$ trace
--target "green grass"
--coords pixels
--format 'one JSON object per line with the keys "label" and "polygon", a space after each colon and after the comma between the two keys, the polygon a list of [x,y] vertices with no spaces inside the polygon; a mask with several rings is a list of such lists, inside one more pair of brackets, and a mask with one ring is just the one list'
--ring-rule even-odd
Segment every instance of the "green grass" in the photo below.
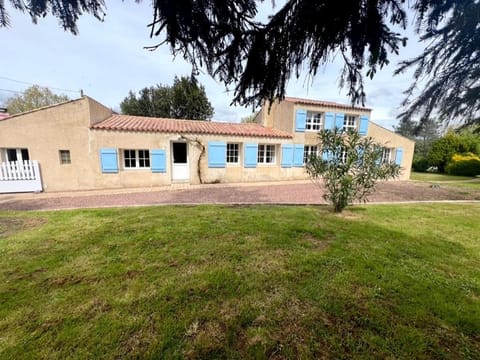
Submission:
{"label": "green grass", "polygon": [[479,204],[441,205],[356,206],[341,215],[332,214],[324,207],[289,207],[267,206],[237,207],[204,206],[87,210],[28,213],[0,212],[0,359],[129,358],[277,358],[429,358],[478,359],[480,354],[480,240]]}
{"label": "green grass", "polygon": [[445,174],[431,173],[424,173],[412,172],[410,178],[412,180],[433,183],[439,184],[444,186],[453,187],[467,188],[469,189],[480,190],[480,178],[460,176],[449,175]]}

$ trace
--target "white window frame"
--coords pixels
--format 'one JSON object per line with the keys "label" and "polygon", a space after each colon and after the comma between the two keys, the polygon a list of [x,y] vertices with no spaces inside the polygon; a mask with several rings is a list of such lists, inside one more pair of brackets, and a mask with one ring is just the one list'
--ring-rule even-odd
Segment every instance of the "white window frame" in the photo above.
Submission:
{"label": "white window frame", "polygon": [[[126,170],[133,170],[150,169],[151,167],[151,163],[150,150],[148,149],[123,149],[122,153],[123,159],[122,158],[123,169]],[[135,166],[126,165],[126,158],[130,159],[134,159],[135,161]],[[127,151],[130,152],[134,151],[134,157],[128,157],[125,156]],[[143,165],[142,167],[141,164],[141,160],[146,161],[144,160],[148,160],[148,166]],[[144,156],[140,157],[140,152],[147,152],[148,156],[149,157]]]}
{"label": "white window frame", "polygon": [[[3,152],[3,157],[4,161],[9,162],[16,161],[20,161],[22,162],[30,159],[30,156],[28,148],[4,148],[0,150]],[[9,158],[8,151],[10,150],[15,150],[16,152],[16,154],[17,160],[12,160]],[[25,150],[28,158],[26,159],[24,159],[22,151]]]}
{"label": "white window frame", "polygon": [[382,149],[381,159],[381,163],[384,164],[392,162],[393,160],[392,158],[393,150],[392,148],[384,147]]}
{"label": "white window frame", "polygon": [[[277,146],[274,144],[259,144],[258,147],[257,163],[259,164],[266,165],[275,165],[276,163],[276,156]],[[267,160],[271,160],[268,163]]]}
{"label": "white window frame", "polygon": [[347,162],[348,158],[348,154],[346,149],[344,148],[342,148],[342,150],[340,154],[340,164],[345,164]]}
{"label": "white window frame", "polygon": [[305,164],[307,163],[307,159],[312,155],[317,155],[318,157],[319,151],[319,147],[316,145],[306,145],[304,146],[304,150],[303,163]]}
{"label": "white window frame", "polygon": [[241,147],[239,143],[227,143],[226,152],[226,163],[230,165],[236,165],[240,164],[240,161]]}
{"label": "white window frame", "polygon": [[324,125],[324,113],[312,111],[307,111],[305,126],[305,131],[317,132],[323,129]]}
{"label": "white window frame", "polygon": [[357,117],[356,115],[346,114],[345,116],[344,114],[344,119],[343,130],[346,131],[350,129],[355,130],[357,129]]}

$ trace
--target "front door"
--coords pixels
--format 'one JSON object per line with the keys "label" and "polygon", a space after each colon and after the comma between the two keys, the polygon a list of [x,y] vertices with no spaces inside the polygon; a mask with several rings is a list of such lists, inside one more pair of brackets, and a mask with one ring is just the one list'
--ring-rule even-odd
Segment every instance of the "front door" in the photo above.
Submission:
{"label": "front door", "polygon": [[172,181],[189,181],[189,173],[188,150],[188,144],[184,142],[172,142]]}

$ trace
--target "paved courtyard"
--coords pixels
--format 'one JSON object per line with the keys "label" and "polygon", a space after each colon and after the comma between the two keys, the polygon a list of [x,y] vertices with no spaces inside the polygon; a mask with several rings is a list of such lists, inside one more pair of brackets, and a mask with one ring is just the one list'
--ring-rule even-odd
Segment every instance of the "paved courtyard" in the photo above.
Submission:
{"label": "paved courtyard", "polygon": [[[54,193],[22,194],[0,194],[0,210],[45,210],[83,208],[136,206],[156,205],[201,204],[325,204],[323,197],[323,190],[309,181],[293,181],[289,182],[276,182],[237,184],[219,184],[197,185],[177,184],[169,186],[146,188],[103,190]],[[376,192],[369,197],[369,202],[397,202],[420,201],[465,200],[480,200],[480,192],[470,191],[449,187],[432,188],[429,184],[409,181],[392,181],[378,184]]]}

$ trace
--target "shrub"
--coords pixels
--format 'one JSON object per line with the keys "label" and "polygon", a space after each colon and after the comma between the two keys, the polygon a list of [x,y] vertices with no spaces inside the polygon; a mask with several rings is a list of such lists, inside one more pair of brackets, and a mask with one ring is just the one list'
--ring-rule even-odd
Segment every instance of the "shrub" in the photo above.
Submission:
{"label": "shrub", "polygon": [[447,173],[452,175],[467,176],[473,176],[480,175],[480,156],[470,153],[464,155],[458,154],[453,155],[451,160],[448,164],[445,169]]}
{"label": "shrub", "polygon": [[427,170],[429,167],[428,159],[426,157],[420,156],[415,156],[412,163],[412,169],[416,172],[427,172]]}
{"label": "shrub", "polygon": [[401,168],[393,162],[381,163],[382,151],[381,146],[368,137],[362,137],[355,131],[344,132],[340,129],[334,127],[334,130],[323,130],[318,133],[322,151],[320,156],[313,155],[307,160],[306,170],[314,182],[321,187],[325,186],[324,198],[333,205],[335,212],[340,212],[354,201],[366,201],[368,195],[372,193],[378,180],[386,180],[398,177]]}

